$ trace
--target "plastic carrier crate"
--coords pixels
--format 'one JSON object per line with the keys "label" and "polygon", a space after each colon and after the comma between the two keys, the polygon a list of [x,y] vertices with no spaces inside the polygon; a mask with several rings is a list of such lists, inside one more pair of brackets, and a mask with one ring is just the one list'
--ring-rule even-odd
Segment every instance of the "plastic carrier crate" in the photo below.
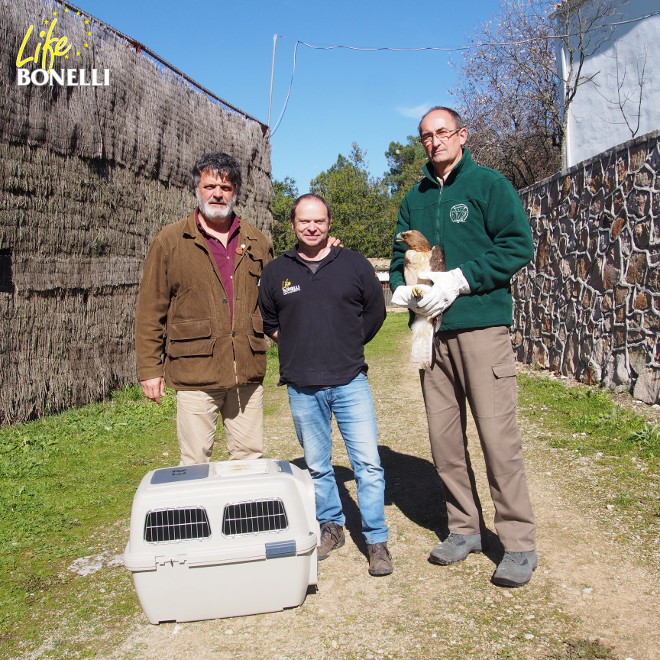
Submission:
{"label": "plastic carrier crate", "polygon": [[302,605],[309,586],[318,584],[317,547],[319,528],[315,515],[314,487],[309,473],[287,462],[270,459],[218,462],[161,469],[149,472],[141,481],[133,502],[129,539],[124,556],[125,565],[132,573],[139,601],[150,623],[191,621],[271,612]]}

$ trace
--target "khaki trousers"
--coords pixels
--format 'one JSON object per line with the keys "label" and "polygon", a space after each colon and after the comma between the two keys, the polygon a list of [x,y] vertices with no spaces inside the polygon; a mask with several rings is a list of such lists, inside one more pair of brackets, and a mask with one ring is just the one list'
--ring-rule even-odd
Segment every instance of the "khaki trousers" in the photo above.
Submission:
{"label": "khaki trousers", "polygon": [[259,383],[229,389],[202,391],[177,391],[177,433],[181,457],[179,465],[187,465],[209,462],[212,454],[215,440],[218,415],[221,414],[225,430],[228,450],[232,460],[261,458],[263,450],[264,426],[263,421],[263,387]]}
{"label": "khaki trousers", "polygon": [[466,399],[474,418],[485,459],[487,476],[495,511],[494,525],[506,551],[527,551],[535,549],[535,524],[528,490],[522,453],[521,438],[516,417],[517,400],[516,367],[508,331],[503,325],[484,329],[438,332],[434,339],[434,358],[432,366],[420,372],[421,381],[427,416],[433,460],[443,483],[447,506],[449,531],[460,534],[476,534],[482,532],[483,518],[467,447],[466,420]]}

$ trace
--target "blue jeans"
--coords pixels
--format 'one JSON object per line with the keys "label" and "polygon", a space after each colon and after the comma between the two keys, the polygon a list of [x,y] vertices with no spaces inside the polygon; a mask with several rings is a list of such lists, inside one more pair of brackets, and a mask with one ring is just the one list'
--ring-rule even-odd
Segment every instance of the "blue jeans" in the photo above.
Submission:
{"label": "blue jeans", "polygon": [[327,388],[288,386],[289,403],[299,441],[303,448],[306,462],[315,486],[317,520],[321,523],[334,522],[343,526],[345,522],[332,462],[331,416],[334,415],[346,446],[348,456],[354,472],[357,485],[358,502],[362,520],[362,531],[368,545],[389,540],[388,528],[385,523],[384,498],[385,480],[378,453],[377,428],[373,401],[366,375],[362,373],[346,385]]}

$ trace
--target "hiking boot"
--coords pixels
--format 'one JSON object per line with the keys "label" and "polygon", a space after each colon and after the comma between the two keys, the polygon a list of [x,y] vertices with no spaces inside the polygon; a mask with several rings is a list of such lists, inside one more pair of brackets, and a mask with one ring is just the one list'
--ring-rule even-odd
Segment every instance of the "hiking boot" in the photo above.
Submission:
{"label": "hiking boot", "polygon": [[535,550],[524,552],[512,552],[506,551],[491,579],[492,583],[499,586],[518,587],[525,585],[530,581],[533,572],[537,567],[538,562]]}
{"label": "hiking boot", "polygon": [[391,559],[391,555],[387,547],[386,541],[373,544],[367,544],[368,555],[369,559],[369,567],[368,571],[371,576],[383,576],[390,575],[393,571],[393,565]]}
{"label": "hiking boot", "polygon": [[451,533],[443,542],[432,549],[429,558],[432,563],[443,565],[447,565],[464,560],[469,553],[478,553],[482,551],[481,534],[465,535]]}
{"label": "hiking boot", "polygon": [[327,558],[332,550],[342,547],[345,543],[345,537],[343,527],[333,522],[327,522],[320,525],[321,532],[320,541],[318,548],[318,559],[323,560]]}

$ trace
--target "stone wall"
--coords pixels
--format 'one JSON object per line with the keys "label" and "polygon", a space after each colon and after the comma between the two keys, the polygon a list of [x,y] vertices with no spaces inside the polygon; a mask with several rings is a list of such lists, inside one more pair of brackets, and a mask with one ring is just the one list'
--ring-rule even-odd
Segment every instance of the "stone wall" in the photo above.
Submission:
{"label": "stone wall", "polygon": [[520,361],[595,384],[630,390],[635,398],[648,403],[660,403],[660,154],[659,147],[660,131],[654,131],[615,148],[521,191],[521,197],[529,217],[536,249],[535,261],[516,275],[512,284],[515,302],[512,336],[517,357]]}

